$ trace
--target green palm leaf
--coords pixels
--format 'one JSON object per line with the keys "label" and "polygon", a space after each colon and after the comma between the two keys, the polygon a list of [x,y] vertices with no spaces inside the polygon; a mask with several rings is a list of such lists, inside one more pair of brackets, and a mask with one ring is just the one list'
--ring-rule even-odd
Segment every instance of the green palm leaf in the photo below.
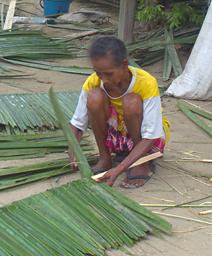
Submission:
{"label": "green palm leaf", "polygon": [[57,97],[52,88],[49,91],[49,96],[55,112],[55,114],[62,129],[65,137],[67,141],[69,149],[75,154],[81,174],[81,175],[83,178],[87,178],[91,177],[92,173],[89,165],[86,158],[83,154],[79,144],[75,136],[69,126],[66,119],[58,100]]}
{"label": "green palm leaf", "polygon": [[53,255],[57,256],[62,255],[71,255],[75,256],[92,255],[102,256],[105,255],[105,250],[112,248],[118,248],[123,245],[131,246],[137,241],[149,233],[154,233],[155,228],[159,232],[171,233],[171,225],[157,216],[121,194],[118,194],[112,189],[103,184],[99,185],[92,181],[84,180],[79,180],[58,188],[36,195],[13,204],[0,210],[0,233],[1,237],[0,244],[0,253],[4,255],[22,256],[25,255]]}

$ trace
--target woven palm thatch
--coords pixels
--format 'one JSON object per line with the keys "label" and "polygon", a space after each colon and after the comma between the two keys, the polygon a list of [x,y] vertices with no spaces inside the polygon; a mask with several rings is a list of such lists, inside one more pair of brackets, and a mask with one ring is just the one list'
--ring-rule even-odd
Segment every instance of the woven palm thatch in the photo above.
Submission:
{"label": "woven palm thatch", "polygon": [[131,246],[138,240],[147,236],[147,234],[156,234],[161,232],[170,233],[171,229],[171,225],[156,215],[145,209],[138,204],[103,184],[97,184],[86,179],[73,182],[72,183],[29,198],[13,204],[0,210],[0,255],[25,256],[33,256],[48,255],[57,256],[61,255],[66,256],[70,255],[77,256],[91,255],[100,256],[105,255],[105,249],[118,248],[123,245]]}

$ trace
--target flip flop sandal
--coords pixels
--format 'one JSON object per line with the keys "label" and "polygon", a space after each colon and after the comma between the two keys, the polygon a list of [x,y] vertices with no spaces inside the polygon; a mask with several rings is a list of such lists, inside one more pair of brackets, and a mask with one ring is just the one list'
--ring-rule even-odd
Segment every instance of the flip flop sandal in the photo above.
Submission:
{"label": "flip flop sandal", "polygon": [[153,161],[151,161],[150,164],[150,173],[147,175],[138,175],[134,176],[130,175],[130,170],[126,171],[126,175],[128,180],[144,180],[144,182],[141,186],[141,184],[130,184],[126,182],[122,181],[120,185],[120,187],[127,189],[132,189],[136,188],[141,187],[148,181],[149,181],[155,172],[155,165]]}
{"label": "flip flop sandal", "polygon": [[120,185],[122,188],[129,189],[131,189],[141,187],[149,180],[150,180],[153,174],[153,172],[152,172],[148,175],[143,175],[133,176],[127,175],[128,180],[144,180],[144,182],[141,186],[141,184],[130,184],[126,182],[123,181]]}

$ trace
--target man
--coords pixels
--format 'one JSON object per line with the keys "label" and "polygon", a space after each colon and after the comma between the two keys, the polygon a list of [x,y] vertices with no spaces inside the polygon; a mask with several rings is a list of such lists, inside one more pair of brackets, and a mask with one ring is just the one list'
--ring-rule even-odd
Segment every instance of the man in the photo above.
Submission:
{"label": "man", "polygon": [[[134,168],[128,170],[129,166],[141,157],[153,151],[163,151],[166,139],[169,134],[169,122],[162,116],[161,109],[161,102],[157,83],[155,78],[148,73],[141,69],[128,66],[127,53],[124,43],[115,37],[110,37],[106,36],[97,39],[91,47],[89,53],[92,65],[95,72],[87,78],[82,88],[78,104],[75,112],[71,121],[71,127],[78,140],[80,140],[83,132],[87,127],[89,121],[92,127],[99,150],[99,161],[92,169],[95,174],[108,170],[108,173],[101,178],[101,181],[105,181],[108,185],[112,186],[116,179],[121,173],[126,172],[126,176],[121,186],[125,188],[133,188],[141,186],[153,175],[152,163],[146,163]],[[112,162],[111,153],[115,153],[122,154],[126,156],[116,167],[112,168]],[[70,152],[70,161],[73,162],[73,156]]]}

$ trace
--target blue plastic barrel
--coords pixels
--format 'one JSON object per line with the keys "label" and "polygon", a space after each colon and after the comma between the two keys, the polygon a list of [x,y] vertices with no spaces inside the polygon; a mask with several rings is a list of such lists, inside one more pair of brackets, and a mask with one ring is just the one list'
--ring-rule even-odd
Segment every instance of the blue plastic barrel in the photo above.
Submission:
{"label": "blue plastic barrel", "polygon": [[56,17],[65,13],[68,13],[69,11],[69,7],[72,0],[44,0],[40,2],[42,3],[41,6],[43,7],[44,11],[44,16],[47,17]]}

